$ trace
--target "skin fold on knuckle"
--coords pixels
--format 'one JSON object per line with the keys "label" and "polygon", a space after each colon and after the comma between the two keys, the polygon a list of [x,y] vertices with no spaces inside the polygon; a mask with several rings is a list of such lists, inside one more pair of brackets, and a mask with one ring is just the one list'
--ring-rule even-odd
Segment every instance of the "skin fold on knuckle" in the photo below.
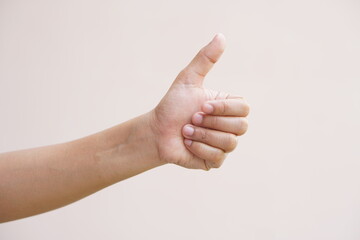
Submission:
{"label": "skin fold on knuckle", "polygon": [[225,101],[221,101],[217,104],[218,110],[218,114],[223,115],[225,115],[227,111],[228,107],[228,103]]}
{"label": "skin fold on knuckle", "polygon": [[215,116],[207,116],[205,117],[207,121],[206,120],[207,124],[206,124],[207,126],[205,127],[208,127],[216,129],[218,125],[219,119],[219,117]]}
{"label": "skin fold on knuckle", "polygon": [[203,47],[200,51],[201,56],[209,63],[211,64],[211,65],[216,63],[217,61],[217,59],[215,59],[209,56],[206,52],[207,48],[205,47]]}
{"label": "skin fold on knuckle", "polygon": [[211,169],[211,166],[209,162],[205,160],[202,161],[204,161],[205,169],[203,170],[208,171],[212,170]]}
{"label": "skin fold on knuckle", "polygon": [[198,137],[201,141],[205,141],[208,140],[208,134],[206,130],[207,129],[198,128],[197,127],[195,131],[197,132]]}

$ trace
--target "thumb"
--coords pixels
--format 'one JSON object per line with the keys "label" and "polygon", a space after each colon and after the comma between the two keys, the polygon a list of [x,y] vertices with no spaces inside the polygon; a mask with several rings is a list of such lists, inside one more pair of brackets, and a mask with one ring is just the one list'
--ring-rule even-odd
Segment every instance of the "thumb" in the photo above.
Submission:
{"label": "thumb", "polygon": [[177,81],[187,84],[190,84],[200,86],[202,85],[203,80],[212,67],[219,59],[223,52],[225,48],[225,38],[223,34],[219,33],[215,35],[215,36],[209,44],[202,48],[190,63],[190,64],[186,66],[184,70],[181,72],[177,78]]}

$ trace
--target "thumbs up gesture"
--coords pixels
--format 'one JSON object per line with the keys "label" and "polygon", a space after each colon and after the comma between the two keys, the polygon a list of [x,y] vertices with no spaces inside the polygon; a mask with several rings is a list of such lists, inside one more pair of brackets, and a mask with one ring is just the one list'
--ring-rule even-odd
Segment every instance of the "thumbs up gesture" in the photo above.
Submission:
{"label": "thumbs up gesture", "polygon": [[217,168],[221,166],[227,154],[236,148],[237,142],[237,136],[244,134],[246,132],[248,125],[246,117],[249,112],[249,106],[242,97],[208,89],[203,87],[203,82],[207,74],[213,66],[219,59],[225,48],[225,37],[221,34],[217,34],[209,44],[202,48],[191,62],[179,74],[164,97],[151,113],[153,114],[151,126],[155,136],[157,149],[160,160],[166,163],[173,163],[188,168],[208,170],[211,168]]}

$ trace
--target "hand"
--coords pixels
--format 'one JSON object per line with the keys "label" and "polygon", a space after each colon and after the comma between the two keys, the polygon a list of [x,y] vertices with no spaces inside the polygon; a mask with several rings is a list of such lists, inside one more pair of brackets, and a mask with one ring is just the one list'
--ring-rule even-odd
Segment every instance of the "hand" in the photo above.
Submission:
{"label": "hand", "polygon": [[202,169],[207,170],[214,168],[220,167],[224,160],[227,153],[233,151],[237,144],[237,140],[236,136],[242,135],[246,132],[248,124],[246,118],[249,111],[249,107],[242,97],[241,97],[207,89],[203,87],[203,81],[206,75],[223,53],[225,46],[225,37],[221,34],[217,34],[211,42],[199,51],[199,52],[187,67],[181,71],[164,97],[155,109],[150,113],[153,114],[151,127],[156,137],[156,144],[159,157],[161,161],[168,163],[173,163],[187,168]]}

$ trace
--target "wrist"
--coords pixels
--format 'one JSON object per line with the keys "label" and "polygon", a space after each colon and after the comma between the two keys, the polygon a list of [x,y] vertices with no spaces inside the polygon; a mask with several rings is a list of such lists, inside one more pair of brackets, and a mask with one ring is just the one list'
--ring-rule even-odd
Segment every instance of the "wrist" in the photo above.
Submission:
{"label": "wrist", "polygon": [[111,183],[117,182],[153,168],[163,165],[159,157],[156,136],[152,128],[153,116],[152,112],[150,112],[140,116],[94,135],[95,139],[95,142],[99,143],[94,153],[96,161],[103,170],[102,174]]}
{"label": "wrist", "polygon": [[165,162],[161,161],[159,154],[158,147],[158,143],[157,141],[158,137],[154,128],[155,128],[156,124],[153,124],[155,120],[153,110],[147,113],[139,116],[129,121],[131,124],[129,136],[126,141],[126,148],[131,149],[136,153],[136,158],[152,166],[156,167],[164,164]]}

